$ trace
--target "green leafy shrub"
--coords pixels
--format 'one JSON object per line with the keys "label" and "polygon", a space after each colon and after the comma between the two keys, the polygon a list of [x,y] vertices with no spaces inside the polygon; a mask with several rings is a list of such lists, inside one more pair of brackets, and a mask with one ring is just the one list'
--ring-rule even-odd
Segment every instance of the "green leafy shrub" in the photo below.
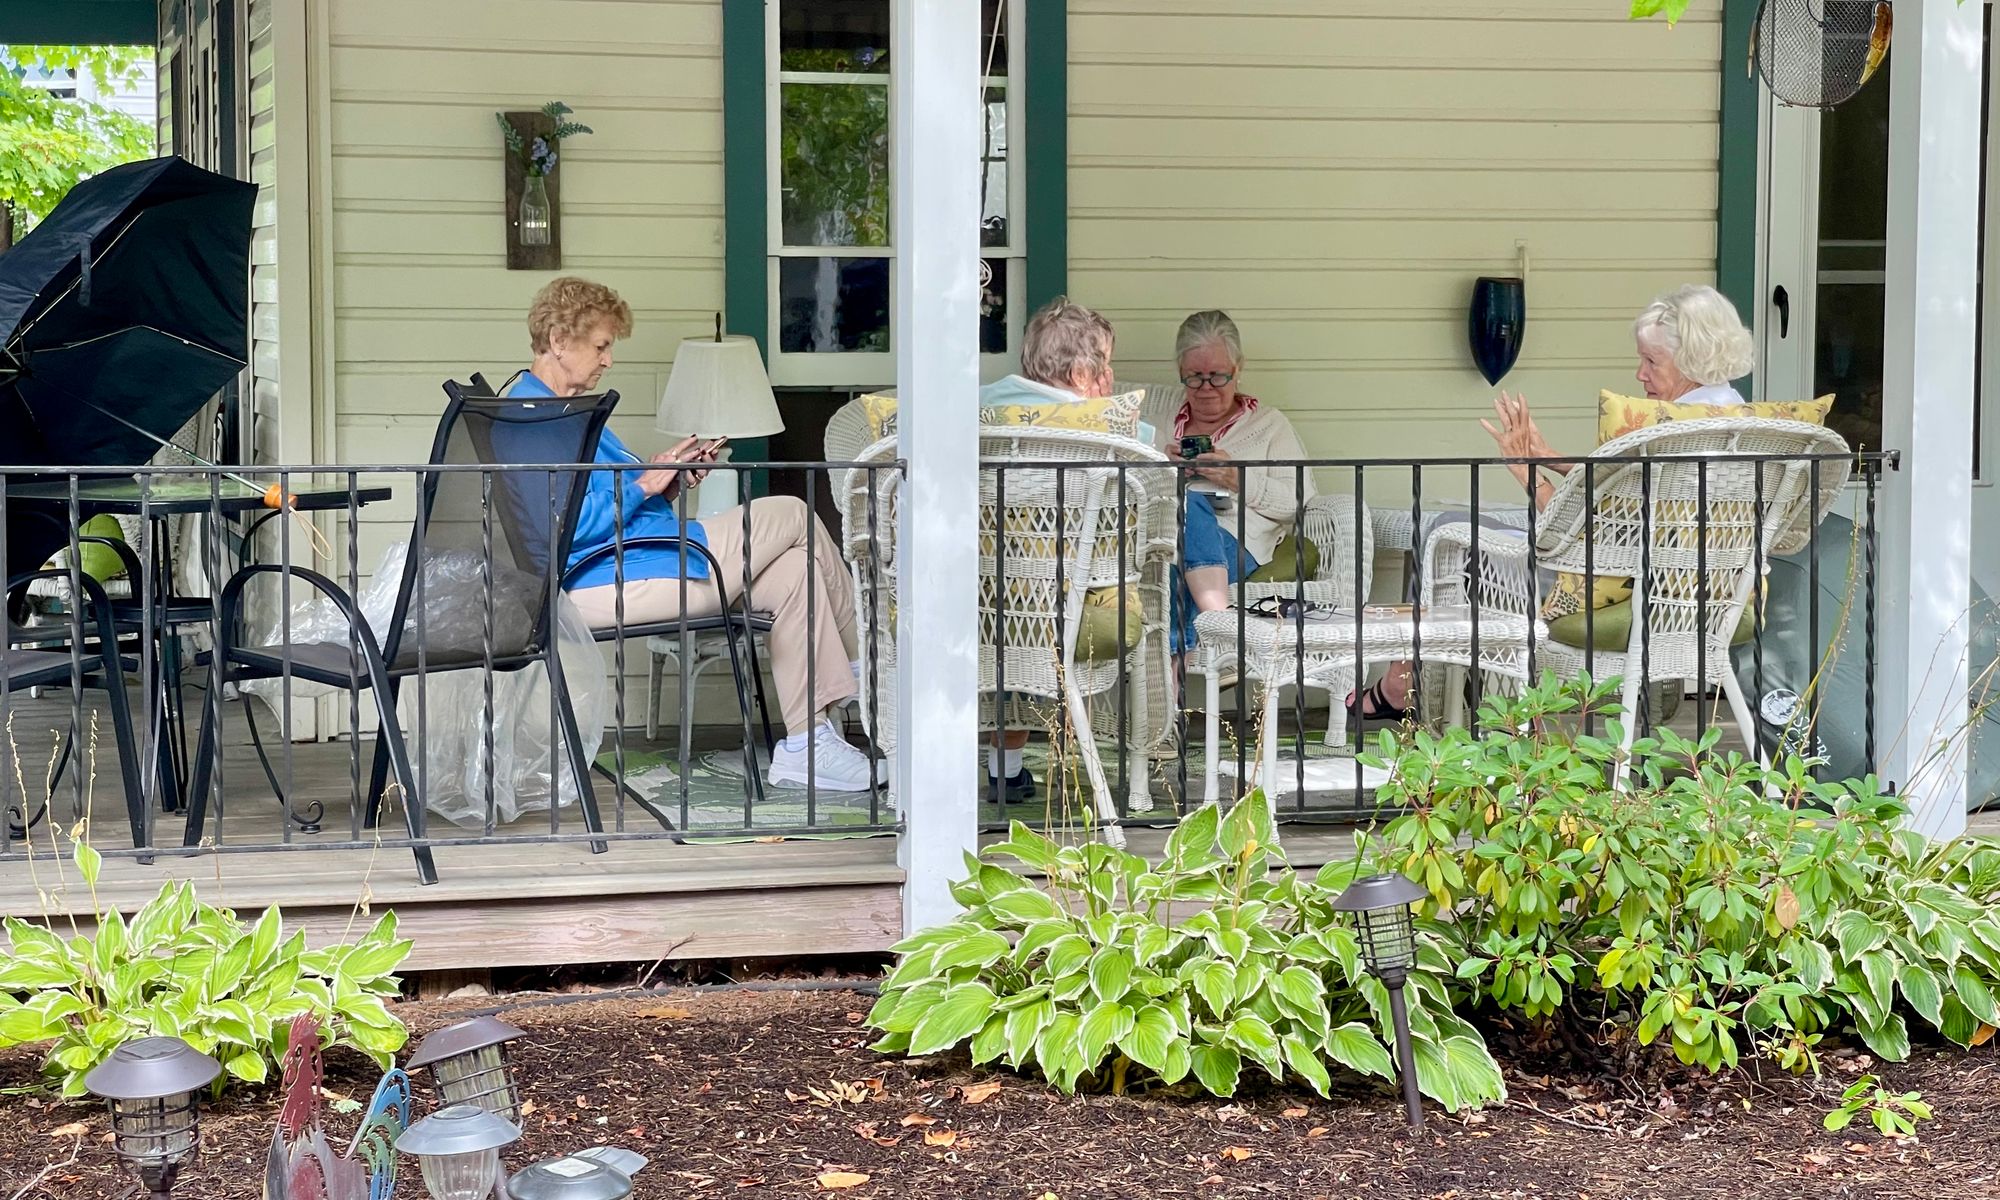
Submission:
{"label": "green leafy shrub", "polygon": [[1823,1118],[1823,1127],[1830,1132],[1838,1132],[1847,1128],[1855,1118],[1865,1112],[1880,1133],[1887,1137],[1907,1137],[1915,1134],[1917,1122],[1932,1119],[1934,1113],[1918,1091],[1892,1093],[1880,1086],[1880,1080],[1870,1073],[1858,1079],[1842,1093],[1841,1103]]}
{"label": "green leafy shrub", "polygon": [[43,1068],[59,1080],[64,1097],[83,1095],[83,1076],[120,1044],[150,1034],[178,1036],[223,1062],[226,1076],[254,1083],[267,1079],[294,1017],[316,1010],[331,1044],[352,1046],[387,1068],[406,1039],[405,1028],[383,1003],[399,989],[394,972],[409,954],[411,942],[397,939],[395,917],[386,912],[358,942],[307,951],[302,930],[286,935],[278,908],[268,908],[254,926],[246,927],[232,911],[203,904],[186,882],[171,882],[128,922],[115,910],[101,915],[97,936],[64,939],[44,927],[9,918],[4,925],[11,953],[0,967],[0,1046],[53,1041]]}
{"label": "green leafy shrub", "polygon": [[1581,712],[1601,711],[1618,685],[1550,682],[1517,699],[1488,702],[1477,730],[1384,735],[1382,758],[1393,765],[1393,780],[1378,795],[1412,810],[1388,824],[1375,853],[1431,891],[1422,925],[1458,965],[1459,998],[1591,1032],[1622,1026],[1648,1045],[1664,1040],[1682,1062],[1717,1069],[1736,1064],[1745,1051],[1766,1053],[1791,1070],[1815,1069],[1818,1039],[1829,1030],[1852,1030],[1883,1060],[1909,1056],[1908,1013],[1964,1046],[2000,1020],[1994,994],[2000,985],[2000,848],[1971,838],[1936,845],[1897,826],[1906,809],[1870,779],[1817,783],[1797,758],[1767,769],[1737,754],[1717,753],[1718,730],[1694,742],[1668,731],[1634,743],[1625,790],[1611,786],[1621,762],[1615,719],[1600,738],[1579,731]]}
{"label": "green leafy shrub", "polygon": [[[935,1053],[969,1041],[973,1061],[1035,1068],[1065,1093],[1083,1085],[1122,1091],[1139,1079],[1174,1085],[1190,1078],[1215,1096],[1234,1095],[1246,1065],[1282,1082],[1297,1079],[1327,1095],[1333,1068],[1392,1078],[1388,993],[1360,964],[1355,936],[1330,908],[1338,890],[1353,878],[1354,863],[1329,866],[1312,879],[1282,869],[1265,797],[1254,792],[1225,816],[1213,803],[1195,811],[1170,835],[1161,865],[1101,844],[1062,846],[1016,822],[1008,839],[986,851],[1047,877],[1047,891],[1025,874],[967,856],[968,877],[953,887],[966,912],[953,923],[917,934],[895,947],[901,958],[868,1018],[882,1052]],[[1504,1098],[1504,1083],[1479,1034],[1451,1011],[1445,991],[1454,965],[1434,938],[1427,938],[1407,986],[1420,1086],[1453,1110]]]}

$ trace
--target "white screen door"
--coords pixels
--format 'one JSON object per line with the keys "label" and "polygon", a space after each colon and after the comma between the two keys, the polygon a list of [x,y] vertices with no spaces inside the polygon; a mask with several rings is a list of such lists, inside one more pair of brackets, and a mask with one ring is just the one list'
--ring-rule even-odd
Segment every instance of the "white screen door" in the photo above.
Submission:
{"label": "white screen door", "polygon": [[[1757,399],[1783,400],[1835,396],[1828,424],[1857,448],[1882,449],[1884,310],[1890,76],[1896,59],[1893,46],[1887,62],[1855,97],[1831,111],[1790,107],[1763,91],[1760,136],[1760,234]],[[1984,422],[1974,457],[1979,477],[1989,480],[1996,474],[1991,422]],[[1980,396],[1995,395],[2000,355],[1981,346],[1979,388]],[[1991,303],[1997,273],[1982,263],[1983,312],[2000,313]],[[1987,130],[1993,129],[1992,42],[1988,36]],[[1998,190],[1990,184],[1996,156],[1988,153],[1985,198],[1990,217]],[[1993,337],[1997,321],[1982,320],[1982,342]],[[1992,256],[1994,239],[1983,238],[1982,254]]]}

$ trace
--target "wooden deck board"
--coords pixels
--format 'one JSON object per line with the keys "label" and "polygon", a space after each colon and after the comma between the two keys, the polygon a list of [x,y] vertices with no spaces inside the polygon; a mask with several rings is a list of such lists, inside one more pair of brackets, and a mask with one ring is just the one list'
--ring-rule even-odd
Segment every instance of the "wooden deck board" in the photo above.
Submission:
{"label": "wooden deck board", "polygon": [[[53,921],[60,930],[89,929],[98,910],[136,911],[168,879],[193,880],[205,898],[250,916],[275,903],[315,943],[339,938],[391,906],[416,946],[407,969],[431,970],[638,960],[800,956],[883,951],[900,936],[902,875],[893,836],[724,843],[613,839],[606,853],[592,854],[572,814],[573,840],[437,847],[438,883],[420,886],[409,849],[395,846],[309,849],[314,842],[344,842],[350,834],[351,748],[340,743],[292,746],[297,795],[325,803],[324,834],[295,834],[293,850],[235,850],[246,841],[272,838],[278,814],[238,721],[225,740],[225,775],[233,808],[225,823],[225,853],[160,854],[150,864],[118,852],[106,856],[94,898],[51,839],[47,822],[36,830],[36,857],[0,863],[0,914]],[[1283,827],[1283,842],[1293,866],[1306,870],[1353,853],[1352,826],[1297,823]],[[114,786],[92,801],[94,841],[115,848],[130,843]],[[66,697],[51,721],[16,722],[16,742],[30,764],[53,748],[46,727],[67,721]],[[1167,835],[1163,830],[1129,830],[1132,850],[1156,857]],[[501,833],[546,833],[547,814],[528,814]],[[1972,816],[1973,832],[2000,836],[2000,813]],[[159,817],[155,840],[178,840],[180,817]],[[68,788],[58,795],[58,824],[70,827]],[[634,831],[655,828],[636,807],[627,815]]]}

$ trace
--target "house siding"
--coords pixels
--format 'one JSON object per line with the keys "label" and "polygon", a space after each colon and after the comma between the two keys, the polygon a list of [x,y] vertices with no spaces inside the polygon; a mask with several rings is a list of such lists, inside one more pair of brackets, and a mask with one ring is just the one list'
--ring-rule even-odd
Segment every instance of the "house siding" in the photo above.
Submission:
{"label": "house siding", "polygon": [[[1121,378],[1169,379],[1173,330],[1188,311],[1222,306],[1244,327],[1247,388],[1289,413],[1315,455],[1484,454],[1491,446],[1473,419],[1489,398],[1465,347],[1465,305],[1475,276],[1515,273],[1519,242],[1530,256],[1526,350],[1506,384],[1530,395],[1553,444],[1588,446],[1596,389],[1631,382],[1630,318],[1657,292],[1715,276],[1720,0],[1699,0],[1678,27],[1632,22],[1598,0],[1345,0],[1069,0],[1067,291],[1116,321]],[[550,273],[506,271],[497,111],[564,99],[598,132],[564,148],[564,270],[606,281],[632,302],[637,327],[604,383],[625,395],[612,426],[638,451],[662,445],[650,422],[679,338],[705,333],[724,304],[723,6],[715,0],[344,0],[326,7],[319,97],[328,165],[313,216],[331,222],[316,339],[332,395],[321,394],[321,456],[345,463],[413,462],[424,457],[442,400],[440,381],[482,370],[496,380],[526,361],[525,310]],[[358,563],[366,573],[409,529],[408,479],[395,500],[362,511]]]}
{"label": "house siding", "polygon": [[[622,396],[612,427],[641,452],[664,445],[651,420],[679,340],[710,330],[723,300],[721,5],[714,0],[631,2],[613,0],[343,0],[327,7],[324,55],[329,175],[321,218],[331,215],[331,325],[320,351],[331,358],[330,461],[402,465],[425,459],[444,402],[441,381],[483,371],[496,383],[529,360],[525,318],[534,292],[559,273],[584,275],[615,287],[634,309],[635,329],[603,382]],[[562,165],[563,271],[507,271],[499,110],[536,108],[563,99],[596,133],[564,143]],[[361,510],[357,557],[364,577],[409,531],[414,490],[404,475],[393,500]],[[628,671],[643,672],[646,654],[637,643],[628,647]]]}
{"label": "house siding", "polygon": [[1487,453],[1492,445],[1473,419],[1491,395],[1466,349],[1466,305],[1476,276],[1516,274],[1520,242],[1530,258],[1526,347],[1504,386],[1528,393],[1553,445],[1589,446],[1597,389],[1632,384],[1631,318],[1655,295],[1680,283],[1714,281],[1721,0],[1698,0],[1678,27],[1626,20],[1619,5],[1541,0],[1418,2],[1395,0],[1070,0],[1070,293],[1116,323],[1121,378],[1168,379],[1177,322],[1194,309],[1226,308],[1244,330],[1246,388],[1289,413],[1311,454],[1350,456]]}

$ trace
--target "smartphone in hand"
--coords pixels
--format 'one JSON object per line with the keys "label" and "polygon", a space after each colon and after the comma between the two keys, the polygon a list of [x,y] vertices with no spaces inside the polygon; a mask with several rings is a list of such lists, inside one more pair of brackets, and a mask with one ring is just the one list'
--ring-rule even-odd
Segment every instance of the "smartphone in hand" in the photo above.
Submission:
{"label": "smartphone in hand", "polygon": [[727,436],[721,436],[703,445],[697,452],[697,456],[703,459],[713,460],[719,452],[730,440]]}

